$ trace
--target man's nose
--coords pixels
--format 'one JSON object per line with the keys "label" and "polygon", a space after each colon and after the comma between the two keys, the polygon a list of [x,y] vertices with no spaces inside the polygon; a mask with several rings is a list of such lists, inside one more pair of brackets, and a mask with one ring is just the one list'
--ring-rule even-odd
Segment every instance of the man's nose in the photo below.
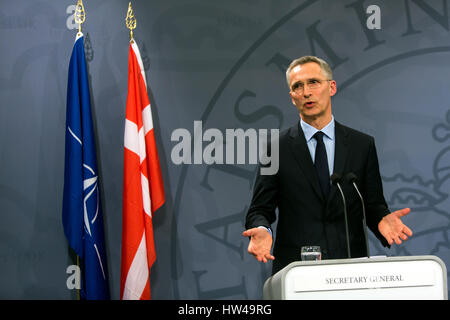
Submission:
{"label": "man's nose", "polygon": [[303,89],[303,95],[306,99],[307,98],[311,96],[311,88],[310,90],[306,84]]}

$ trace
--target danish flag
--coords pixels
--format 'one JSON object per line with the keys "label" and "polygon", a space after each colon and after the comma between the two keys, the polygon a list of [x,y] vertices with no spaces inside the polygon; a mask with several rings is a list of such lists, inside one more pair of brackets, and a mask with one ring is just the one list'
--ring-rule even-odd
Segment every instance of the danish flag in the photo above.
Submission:
{"label": "danish flag", "polygon": [[129,49],[128,90],[124,138],[124,158],[122,252],[121,271],[121,290],[120,295],[122,300],[144,300],[151,299],[150,282],[150,269],[156,258],[153,230],[152,217],[153,213],[164,204],[165,198],[158,154],[155,141],[150,103],[147,93],[147,85],[142,61],[138,47],[135,41],[131,39]]}

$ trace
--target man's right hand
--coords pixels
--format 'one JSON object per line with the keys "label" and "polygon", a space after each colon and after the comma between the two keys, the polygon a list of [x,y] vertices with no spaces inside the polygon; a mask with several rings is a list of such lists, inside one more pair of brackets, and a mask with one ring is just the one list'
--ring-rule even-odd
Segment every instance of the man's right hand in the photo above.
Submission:
{"label": "man's right hand", "polygon": [[244,231],[242,235],[245,237],[250,237],[250,240],[248,248],[248,252],[253,255],[258,261],[266,263],[270,260],[274,260],[275,258],[271,253],[272,241],[272,237],[266,229],[262,228],[254,228]]}

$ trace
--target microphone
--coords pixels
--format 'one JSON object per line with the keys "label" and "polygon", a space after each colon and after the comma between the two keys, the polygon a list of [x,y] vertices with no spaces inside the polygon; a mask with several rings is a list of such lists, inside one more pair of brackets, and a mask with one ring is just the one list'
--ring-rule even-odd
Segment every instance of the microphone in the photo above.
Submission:
{"label": "microphone", "polygon": [[347,246],[347,252],[348,258],[351,258],[350,248],[350,244],[348,226],[348,222],[346,204],[345,198],[344,194],[340,185],[340,180],[341,182],[342,178],[339,174],[334,173],[330,178],[333,184],[337,186],[341,194],[343,202],[344,215],[345,221],[346,238]]}
{"label": "microphone", "polygon": [[349,172],[345,177],[348,182],[352,184],[360,198],[362,207],[363,217],[363,227],[366,245],[367,257],[370,258],[370,255],[368,241],[367,227],[366,216],[364,201],[362,196],[356,184],[357,178],[357,177],[353,172]]}

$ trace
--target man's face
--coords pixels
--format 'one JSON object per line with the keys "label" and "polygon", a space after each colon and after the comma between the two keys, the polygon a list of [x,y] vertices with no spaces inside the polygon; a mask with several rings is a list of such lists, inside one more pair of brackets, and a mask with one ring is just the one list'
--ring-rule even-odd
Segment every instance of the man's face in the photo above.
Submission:
{"label": "man's face", "polygon": [[[320,119],[331,119],[331,98],[336,92],[336,83],[334,80],[326,81],[324,80],[328,80],[325,74],[322,70],[319,64],[313,62],[309,62],[303,65],[299,65],[292,69],[289,78],[290,95],[293,103],[298,110],[303,120],[306,122],[314,121]],[[316,79],[320,81],[319,87],[312,89],[308,87],[308,83],[312,84],[317,83]],[[294,89],[299,83],[303,85],[303,90],[299,92],[294,91]]]}

